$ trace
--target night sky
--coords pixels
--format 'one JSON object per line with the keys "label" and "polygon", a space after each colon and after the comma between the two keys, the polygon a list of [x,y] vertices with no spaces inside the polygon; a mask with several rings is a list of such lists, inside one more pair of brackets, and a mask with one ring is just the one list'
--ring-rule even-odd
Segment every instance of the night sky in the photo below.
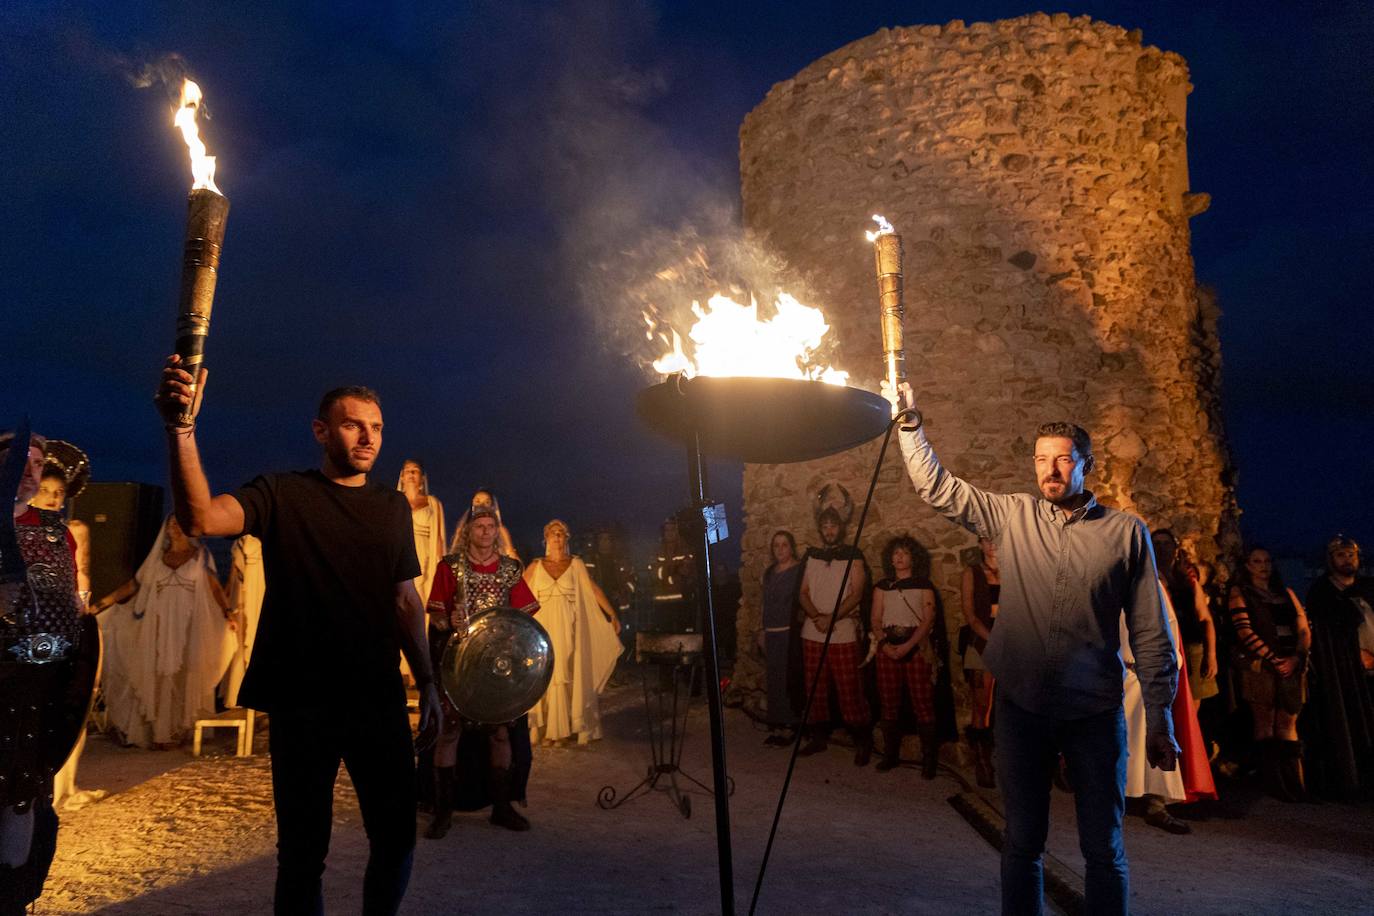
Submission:
{"label": "night sky", "polygon": [[[165,480],[162,435],[149,399],[172,338],[189,169],[165,88],[135,89],[128,74],[176,52],[201,84],[212,119],[203,130],[232,205],[207,360],[212,372],[198,436],[213,488],[230,489],[262,471],[317,464],[308,424],[320,393],[336,384],[367,383],[382,393],[387,429],[377,474],[390,484],[404,456],[421,456],[451,519],[478,484],[495,488],[518,541],[533,544],[544,521],[560,515],[577,529],[618,519],[640,545],[687,496],[682,453],[643,430],[633,415],[633,394],[649,379],[620,348],[639,316],[608,287],[648,263],[655,240],[728,230],[737,217],[737,128],[770,88],[822,55],[883,26],[1009,18],[1035,8],[1003,3],[568,2],[564,3],[355,3],[7,3],[0,10],[0,337],[9,353],[0,372],[6,426],[27,411],[38,430],[87,449],[98,480]],[[1337,529],[1373,542],[1374,349],[1369,320],[1374,9],[1368,2],[1257,5],[1159,1],[1071,5],[1067,10],[1144,31],[1145,42],[1182,54],[1190,64],[1189,158],[1193,190],[1212,194],[1211,211],[1191,221],[1198,280],[1216,289],[1221,303],[1226,411],[1247,535],[1289,553],[1312,554]],[[739,467],[716,466],[713,489],[739,519]]]}

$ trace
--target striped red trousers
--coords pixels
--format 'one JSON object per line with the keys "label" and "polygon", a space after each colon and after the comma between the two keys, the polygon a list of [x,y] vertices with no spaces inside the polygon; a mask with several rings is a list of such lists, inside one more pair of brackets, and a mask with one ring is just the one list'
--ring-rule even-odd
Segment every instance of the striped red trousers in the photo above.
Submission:
{"label": "striped red trousers", "polygon": [[829,720],[829,698],[832,681],[838,694],[843,720],[849,726],[863,726],[871,724],[870,713],[859,673],[860,642],[832,643],[827,651],[824,672],[819,668],[823,643],[806,639],[802,639],[807,691],[820,674],[821,682],[807,716],[808,723],[820,723]]}
{"label": "striped red trousers", "polygon": [[917,721],[922,724],[932,724],[935,720],[934,691],[930,665],[920,653],[919,648],[913,649],[907,657],[901,660],[894,660],[888,657],[880,647],[876,657],[878,691],[884,720],[895,721],[899,718],[903,683],[907,686]]}

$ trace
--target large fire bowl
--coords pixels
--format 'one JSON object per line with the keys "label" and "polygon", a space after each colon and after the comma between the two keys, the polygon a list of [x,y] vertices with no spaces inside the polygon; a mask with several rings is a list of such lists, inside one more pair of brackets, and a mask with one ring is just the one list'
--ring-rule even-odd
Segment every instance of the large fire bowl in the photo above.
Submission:
{"label": "large fire bowl", "polygon": [[689,379],[679,375],[641,391],[637,405],[639,415],[654,431],[691,446],[698,435],[701,451],[712,456],[737,458],[750,463],[789,463],[820,458],[855,447],[883,433],[892,413],[889,402],[878,394],[855,388],[796,379],[737,377],[700,377]]}

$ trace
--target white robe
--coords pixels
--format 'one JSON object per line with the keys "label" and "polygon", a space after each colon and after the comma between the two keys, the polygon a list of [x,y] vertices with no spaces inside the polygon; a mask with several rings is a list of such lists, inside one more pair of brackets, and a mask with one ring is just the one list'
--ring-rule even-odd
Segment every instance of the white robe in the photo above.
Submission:
{"label": "white robe", "polygon": [[210,589],[209,577],[215,575],[215,565],[207,549],[200,545],[194,557],[175,570],[162,563],[166,534],[166,524],[136,576],[140,588],[133,600],[113,607],[100,617],[107,655],[104,666],[104,691],[110,724],[130,742],[143,747],[180,741],[193,727],[195,720],[215,713],[215,691],[234,653],[236,640]]}
{"label": "white robe", "polygon": [[445,539],[446,531],[443,505],[436,497],[428,495],[426,507],[412,510],[412,522],[415,546],[421,569],[421,573],[414,582],[422,604],[427,603],[437,568],[445,552]]}
{"label": "white robe", "polygon": [[531,741],[556,740],[576,736],[578,743],[584,744],[601,737],[598,695],[605,687],[623,648],[615,629],[598,606],[586,566],[580,558],[573,557],[567,570],[556,580],[550,575],[541,560],[532,564],[531,588],[540,604],[537,619],[550,635],[554,657],[554,673],[548,689],[541,699],[529,712]]}
{"label": "white robe", "polygon": [[232,610],[238,621],[238,630],[234,633],[235,651],[222,684],[222,694],[226,708],[238,706],[238,694],[250,660],[265,593],[265,580],[261,541],[250,535],[244,535],[234,542],[232,554],[232,567],[228,598]]}
{"label": "white robe", "polygon": [[[1133,667],[1127,667],[1124,681],[1124,704],[1128,748],[1126,796],[1134,798],[1149,794],[1163,797],[1166,803],[1184,802],[1187,797],[1184,787],[1181,762],[1173,771],[1162,770],[1149,765],[1145,750],[1146,714],[1141,687]],[[1120,622],[1120,654],[1126,665],[1134,665],[1134,659],[1129,644],[1124,612]],[[1178,623],[1166,589],[1161,586],[1160,590],[1167,615],[1171,634],[1178,632]],[[1178,656],[1180,676],[1186,676],[1186,662]]]}

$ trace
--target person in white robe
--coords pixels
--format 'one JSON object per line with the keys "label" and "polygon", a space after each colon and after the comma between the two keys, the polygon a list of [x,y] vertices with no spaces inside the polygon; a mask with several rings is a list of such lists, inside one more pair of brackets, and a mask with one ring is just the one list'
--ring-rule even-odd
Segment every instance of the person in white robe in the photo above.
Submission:
{"label": "person in white robe", "polygon": [[620,624],[614,609],[601,589],[593,581],[582,559],[569,554],[570,529],[561,521],[553,520],[544,527],[545,556],[530,563],[524,575],[541,606],[537,619],[549,633],[553,648],[554,672],[549,687],[539,702],[529,712],[531,742],[588,744],[601,737],[598,695],[608,682],[623,648],[618,635]]}
{"label": "person in white robe", "polygon": [[415,546],[422,573],[413,580],[422,601],[427,601],[435,576],[435,572],[445,553],[446,526],[443,506],[439,499],[430,493],[428,477],[420,461],[416,459],[405,459],[397,484],[397,490],[404,493],[411,507]]}
{"label": "person in white robe", "polygon": [[228,617],[232,608],[218,580],[212,556],[198,540],[186,537],[173,517],[168,516],[150,552],[134,577],[98,604],[105,649],[104,688],[109,724],[130,744],[164,750],[180,743],[193,728],[195,720],[215,714],[215,691],[229,665],[237,642]]}
{"label": "person in white robe", "polygon": [[[1124,708],[1127,731],[1127,776],[1125,796],[1129,798],[1147,798],[1152,811],[1162,810],[1163,805],[1182,802],[1187,799],[1181,766],[1170,770],[1163,770],[1149,765],[1146,754],[1146,728],[1145,707],[1140,683],[1136,673],[1123,612],[1120,624],[1120,654],[1126,669],[1124,677]],[[1162,603],[1166,611],[1171,635],[1178,632],[1178,623],[1166,588],[1160,587]],[[1181,655],[1178,659],[1181,671],[1187,671]]]}
{"label": "person in white robe", "polygon": [[238,707],[238,694],[251,657],[265,592],[265,580],[261,541],[252,535],[243,535],[235,541],[232,548],[232,565],[229,584],[228,601],[235,639],[235,650],[221,685],[221,694],[226,708]]}

